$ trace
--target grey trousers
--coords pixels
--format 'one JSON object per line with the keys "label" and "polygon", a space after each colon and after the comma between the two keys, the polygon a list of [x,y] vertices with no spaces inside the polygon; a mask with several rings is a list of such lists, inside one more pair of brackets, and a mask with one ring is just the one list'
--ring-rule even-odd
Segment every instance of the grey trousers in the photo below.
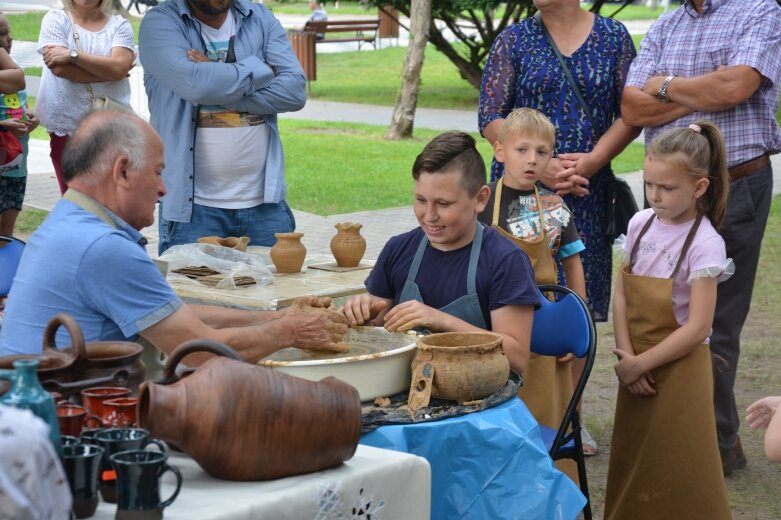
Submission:
{"label": "grey trousers", "polygon": [[735,274],[728,280],[718,285],[717,302],[710,346],[714,364],[714,400],[719,446],[722,450],[728,450],[734,445],[740,424],[741,413],[738,411],[734,395],[734,387],[740,350],[740,334],[749,311],[762,240],[771,204],[773,183],[772,166],[768,166],[731,183],[726,213],[720,232],[726,243],[727,257],[732,258],[735,264]]}

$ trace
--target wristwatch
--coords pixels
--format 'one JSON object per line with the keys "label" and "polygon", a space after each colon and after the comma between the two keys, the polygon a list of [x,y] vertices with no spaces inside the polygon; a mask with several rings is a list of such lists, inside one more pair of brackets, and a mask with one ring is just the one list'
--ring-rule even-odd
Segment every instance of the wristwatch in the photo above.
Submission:
{"label": "wristwatch", "polygon": [[670,102],[670,99],[667,94],[670,82],[677,76],[673,75],[668,75],[664,80],[659,89],[657,93],[658,98],[663,102],[666,103]]}
{"label": "wristwatch", "polygon": [[71,64],[75,64],[77,59],[78,59],[78,53],[77,51],[72,49],[71,51],[70,49],[70,62]]}

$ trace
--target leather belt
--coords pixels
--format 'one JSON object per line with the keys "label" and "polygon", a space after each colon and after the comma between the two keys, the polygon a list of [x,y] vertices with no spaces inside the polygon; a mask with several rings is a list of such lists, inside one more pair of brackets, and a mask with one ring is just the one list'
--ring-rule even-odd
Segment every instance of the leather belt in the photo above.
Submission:
{"label": "leather belt", "polygon": [[769,165],[769,158],[767,154],[765,154],[737,165],[729,169],[730,181],[734,181],[743,177],[750,175],[763,168]]}

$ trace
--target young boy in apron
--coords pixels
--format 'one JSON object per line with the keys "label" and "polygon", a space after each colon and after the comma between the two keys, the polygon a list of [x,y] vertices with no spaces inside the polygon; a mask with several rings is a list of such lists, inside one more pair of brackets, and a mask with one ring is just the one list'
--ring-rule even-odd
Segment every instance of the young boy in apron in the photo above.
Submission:
{"label": "young boy in apron", "polygon": [[[561,262],[568,286],[585,299],[585,279],[580,254],[585,248],[576,228],[573,216],[562,198],[538,183],[549,163],[555,146],[555,128],[548,118],[537,110],[522,108],[515,110],[505,119],[494,146],[497,161],[504,164],[505,175],[490,186],[492,194],[486,207],[478,217],[481,222],[490,225],[528,255],[534,268],[536,284],[558,284],[556,258]],[[524,384],[518,393],[538,422],[558,430],[572,395],[573,387],[583,370],[583,359],[569,363],[571,357],[557,359],[532,353],[528,368],[523,374]],[[593,455],[596,450],[595,445],[588,454]]]}
{"label": "young boy in apron", "polygon": [[732,519],[717,441],[713,400],[713,374],[708,342],[715,310],[718,283],[735,272],[717,229],[724,216],[729,182],[723,138],[716,125],[703,121],[684,128],[669,130],[655,139],[647,153],[643,174],[647,199],[651,207],[636,214],[630,222],[624,250],[627,255],[615,288],[613,315],[617,362],[615,369],[619,384],[606,490],[605,519]]}
{"label": "young boy in apron", "polygon": [[448,132],[435,137],[415,160],[412,172],[414,180],[414,211],[421,227],[389,239],[365,283],[368,293],[355,296],[344,305],[343,310],[350,324],[359,325],[370,322],[392,331],[404,331],[421,327],[436,332],[452,331],[459,332],[490,330],[503,336],[503,348],[512,369],[520,374],[527,366],[533,312],[539,301],[532,268],[527,256],[496,231],[477,222],[477,216],[485,207],[491,191],[485,184],[486,174],[485,166],[472,137],[462,132]]}

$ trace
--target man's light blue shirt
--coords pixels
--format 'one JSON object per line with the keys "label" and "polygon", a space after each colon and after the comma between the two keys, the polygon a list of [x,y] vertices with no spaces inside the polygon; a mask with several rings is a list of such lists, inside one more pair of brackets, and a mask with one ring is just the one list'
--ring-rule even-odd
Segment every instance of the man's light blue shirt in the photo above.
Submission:
{"label": "man's light blue shirt", "polygon": [[[25,249],[9,295],[0,335],[0,355],[41,353],[44,329],[51,317],[64,311],[77,321],[87,342],[107,340],[134,340],[140,332],[163,320],[181,307],[182,302],[169,285],[143,247],[146,242],[142,235],[118,216],[85,195],[70,191],[57,203],[49,216],[32,235]],[[55,337],[58,348],[64,348],[72,343],[66,331],[62,326]],[[81,205],[94,208],[88,211]]]}
{"label": "man's light blue shirt", "polygon": [[[191,219],[193,202],[194,154],[197,115],[200,105],[220,105],[229,110],[262,115],[268,127],[270,135],[265,168],[264,203],[277,203],[285,199],[284,156],[275,114],[300,110],[306,102],[306,87],[305,76],[280,23],[265,6],[241,0],[234,0],[232,8],[236,22],[235,49],[236,63],[205,62],[196,63],[187,59],[187,50],[195,49],[206,54],[206,46],[201,34],[201,22],[193,17],[186,0],[170,0],[145,14],[139,31],[140,59],[144,69],[144,82],[149,102],[150,122],[161,136],[165,146],[164,156],[166,165],[163,176],[168,192],[163,199],[163,219],[188,223]],[[226,174],[230,174],[230,158],[226,158]]]}

